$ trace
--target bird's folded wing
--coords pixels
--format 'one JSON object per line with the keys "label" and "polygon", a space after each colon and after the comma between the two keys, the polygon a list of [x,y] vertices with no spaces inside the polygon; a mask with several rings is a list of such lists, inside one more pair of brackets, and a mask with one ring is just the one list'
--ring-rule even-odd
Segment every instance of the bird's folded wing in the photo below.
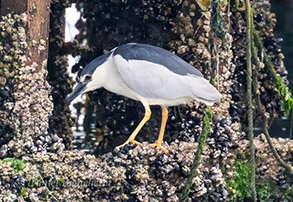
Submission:
{"label": "bird's folded wing", "polygon": [[148,98],[170,99],[174,99],[188,96],[208,104],[211,104],[220,100],[221,96],[218,92],[208,81],[201,77],[194,75],[180,75],[173,72],[164,66],[159,64],[154,63],[143,60],[127,60],[119,55],[115,55],[113,58],[114,63],[122,79],[130,89],[142,96]]}

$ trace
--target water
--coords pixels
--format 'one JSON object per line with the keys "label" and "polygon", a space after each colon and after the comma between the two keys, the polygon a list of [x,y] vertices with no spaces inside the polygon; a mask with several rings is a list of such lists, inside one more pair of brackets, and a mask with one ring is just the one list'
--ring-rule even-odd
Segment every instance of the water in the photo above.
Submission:
{"label": "water", "polygon": [[[276,13],[277,23],[274,31],[277,38],[283,38],[284,40],[279,44],[282,46],[282,50],[285,57],[284,62],[286,68],[288,72],[288,79],[290,83],[289,87],[292,92],[293,88],[293,5],[290,6],[289,3],[282,1],[271,1],[272,7],[271,11]],[[289,137],[290,133],[291,115],[288,117],[283,117],[275,119],[271,128],[270,129],[270,133],[272,137]]]}

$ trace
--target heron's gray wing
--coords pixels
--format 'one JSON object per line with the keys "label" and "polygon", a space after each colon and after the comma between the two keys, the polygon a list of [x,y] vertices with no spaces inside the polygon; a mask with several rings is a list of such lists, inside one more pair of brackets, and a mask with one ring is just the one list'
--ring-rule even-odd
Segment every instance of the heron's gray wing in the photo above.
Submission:
{"label": "heron's gray wing", "polygon": [[129,60],[140,60],[147,61],[164,66],[174,73],[181,75],[185,75],[190,74],[195,75],[200,77],[204,77],[203,76],[200,71],[195,68],[188,63],[183,60],[179,57],[172,53],[164,49],[155,46],[144,44],[128,43],[130,44],[125,44],[118,47],[114,50],[113,55],[121,55],[124,59]]}
{"label": "heron's gray wing", "polygon": [[142,96],[147,98],[168,99],[172,99],[184,97],[188,96],[208,104],[219,101],[221,96],[213,86],[206,80],[202,77],[197,76],[188,74],[189,75],[183,75],[177,74],[173,72],[169,69],[162,65],[142,60],[134,60],[132,59],[126,60],[120,55],[116,54],[113,58],[113,61],[121,78],[131,90]]}

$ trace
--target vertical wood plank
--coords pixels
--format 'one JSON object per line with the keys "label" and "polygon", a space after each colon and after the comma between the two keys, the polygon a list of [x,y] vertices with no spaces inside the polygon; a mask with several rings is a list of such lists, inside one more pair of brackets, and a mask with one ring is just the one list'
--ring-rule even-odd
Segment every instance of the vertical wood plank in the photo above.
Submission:
{"label": "vertical wood plank", "polygon": [[[42,67],[46,68],[47,64],[48,50],[49,29],[50,17],[50,0],[27,0],[28,23],[28,27],[29,35],[32,41],[31,48],[29,57],[31,58],[31,63],[36,62],[38,65],[39,70]],[[45,60],[45,65],[44,63]]]}
{"label": "vertical wood plank", "polygon": [[29,47],[27,52],[27,56],[29,60],[27,65],[33,65],[31,64],[37,65],[37,69],[46,68],[47,63],[48,51],[48,46],[50,15],[50,0],[1,0],[1,16],[7,15],[9,13],[13,14],[17,14],[26,13],[28,18],[28,25],[27,29],[28,41]]}

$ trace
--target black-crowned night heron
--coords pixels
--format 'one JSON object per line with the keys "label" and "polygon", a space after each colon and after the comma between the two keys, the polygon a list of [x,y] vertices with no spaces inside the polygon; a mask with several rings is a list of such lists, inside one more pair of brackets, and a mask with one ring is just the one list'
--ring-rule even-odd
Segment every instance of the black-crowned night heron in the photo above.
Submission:
{"label": "black-crowned night heron", "polygon": [[141,102],[145,108],[145,114],[143,119],[124,144],[118,147],[122,147],[131,142],[139,145],[141,144],[134,139],[143,126],[150,118],[151,114],[150,105],[160,105],[162,108],[162,119],[160,132],[157,141],[152,145],[160,148],[167,154],[167,150],[162,146],[164,132],[168,116],[167,106],[172,106],[189,103],[194,100],[202,102],[208,105],[210,105],[221,100],[221,95],[203,76],[198,70],[177,56],[168,51],[158,47],[144,44],[129,43],[115,48],[108,53],[101,56],[95,59],[86,66],[81,73],[80,80],[78,84],[68,98],[67,105],[80,94],[98,89],[103,87],[109,91],[116,93]]}

